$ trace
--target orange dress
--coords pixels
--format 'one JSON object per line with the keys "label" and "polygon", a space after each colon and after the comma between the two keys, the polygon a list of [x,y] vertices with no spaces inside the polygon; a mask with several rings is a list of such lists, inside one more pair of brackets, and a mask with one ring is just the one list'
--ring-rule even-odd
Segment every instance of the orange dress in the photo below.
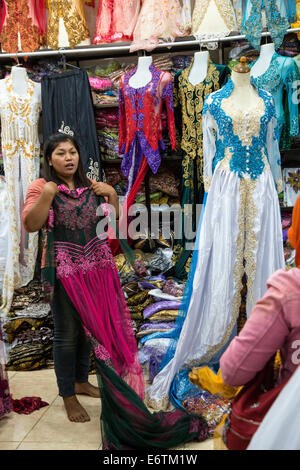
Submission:
{"label": "orange dress", "polygon": [[0,40],[2,50],[9,53],[21,50],[24,52],[31,52],[39,48],[45,44],[45,39],[47,23],[45,0],[3,0],[3,7],[1,13]]}

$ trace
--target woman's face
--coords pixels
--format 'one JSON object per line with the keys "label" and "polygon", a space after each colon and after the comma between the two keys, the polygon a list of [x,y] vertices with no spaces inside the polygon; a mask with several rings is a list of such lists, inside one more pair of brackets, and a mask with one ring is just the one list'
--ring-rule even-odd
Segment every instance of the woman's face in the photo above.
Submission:
{"label": "woman's face", "polygon": [[59,177],[64,178],[70,179],[75,173],[77,171],[79,159],[79,155],[75,147],[71,141],[66,141],[58,144],[51,156],[50,163],[53,167]]}

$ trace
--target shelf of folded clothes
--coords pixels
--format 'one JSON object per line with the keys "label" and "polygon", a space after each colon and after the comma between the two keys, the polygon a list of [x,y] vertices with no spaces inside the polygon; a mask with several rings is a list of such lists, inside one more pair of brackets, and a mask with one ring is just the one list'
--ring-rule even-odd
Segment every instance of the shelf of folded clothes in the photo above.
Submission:
{"label": "shelf of folded clothes", "polygon": [[4,318],[2,318],[2,324],[5,344],[7,352],[7,366],[8,370],[32,370],[50,366],[53,362],[53,334],[54,326],[49,304],[44,302],[41,284],[37,281],[33,281],[27,286],[16,290],[14,296],[9,314]]}
{"label": "shelf of folded clothes", "polygon": [[[139,353],[142,365],[146,375],[151,381],[157,373],[163,355],[166,351],[165,345],[169,342],[163,338],[158,340],[152,339],[153,333],[160,333],[162,336],[173,329],[179,310],[185,284],[176,282],[175,280],[169,279],[163,274],[152,276],[151,261],[147,264],[147,258],[154,260],[158,253],[150,254],[144,255],[143,260],[147,265],[148,274],[144,279],[137,278],[128,282],[125,276],[122,288],[131,316],[136,339],[139,349]],[[156,261],[156,267],[155,271],[165,271],[169,263],[162,264],[158,257]]]}

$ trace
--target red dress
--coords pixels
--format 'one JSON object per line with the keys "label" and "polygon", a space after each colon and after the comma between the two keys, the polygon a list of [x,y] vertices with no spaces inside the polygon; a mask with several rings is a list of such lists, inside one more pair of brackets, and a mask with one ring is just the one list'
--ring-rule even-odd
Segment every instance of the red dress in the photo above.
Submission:
{"label": "red dress", "polygon": [[103,43],[108,43],[118,41],[131,41],[133,37],[133,32],[137,21],[140,8],[141,0],[132,0],[124,2],[124,0],[99,0],[98,10],[96,24],[95,33],[93,41],[94,44]]}
{"label": "red dress", "polygon": [[[3,0],[1,12],[0,37],[1,47],[3,51],[11,53],[19,51],[19,43],[18,39],[20,38],[21,50],[25,52],[31,52],[39,48],[45,44],[45,38],[47,25],[47,21],[45,4],[45,0]],[[20,35],[18,38],[18,32]]]}
{"label": "red dress", "polygon": [[162,137],[162,111],[163,103],[165,100],[168,120],[169,135],[172,149],[176,149],[176,137],[173,102],[173,87],[171,73],[159,70],[151,63],[150,69],[152,76],[152,80],[144,87],[136,89],[129,85],[129,81],[136,71],[136,68],[132,71],[123,75],[121,78],[119,88],[119,153],[123,155],[123,160],[121,166],[123,173],[128,178],[127,195],[136,179],[141,164],[142,158],[144,155],[153,173],[157,172],[161,162],[160,150],[164,150],[165,146]]}

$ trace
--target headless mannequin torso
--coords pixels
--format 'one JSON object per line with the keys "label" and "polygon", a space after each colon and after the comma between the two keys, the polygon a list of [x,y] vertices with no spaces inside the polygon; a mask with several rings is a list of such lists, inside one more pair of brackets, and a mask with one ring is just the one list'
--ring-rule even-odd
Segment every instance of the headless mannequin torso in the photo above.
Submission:
{"label": "headless mannequin torso", "polygon": [[256,62],[251,69],[251,77],[255,78],[265,73],[269,67],[271,62],[271,60],[275,52],[275,48],[273,43],[269,43],[271,44],[265,44],[261,46],[260,54],[259,57]]}
{"label": "headless mannequin torso", "polygon": [[[11,70],[11,74],[13,90],[13,93],[23,98],[27,96],[28,82],[28,78],[26,69],[22,67],[17,66],[13,66]],[[34,94],[34,101],[41,102],[41,84],[39,83],[32,82],[34,86],[33,88]],[[5,91],[5,79],[0,80],[0,97]]]}
{"label": "headless mannequin torso", "polygon": [[137,70],[136,71],[131,77],[129,80],[129,84],[131,87],[136,89],[141,88],[147,85],[152,79],[152,74],[149,68],[152,63],[152,57],[150,56],[144,56],[138,58]]}
{"label": "headless mannequin torso", "polygon": [[200,83],[203,82],[207,74],[208,64],[209,55],[208,51],[202,51],[200,52],[196,52],[194,55],[194,62],[189,74],[188,78],[190,83],[194,86],[195,86]]}
{"label": "headless mannequin torso", "polygon": [[234,84],[234,88],[232,93],[229,98],[231,102],[233,101],[236,109],[246,112],[251,108],[253,108],[260,99],[259,95],[255,88],[251,85],[250,78],[250,72],[245,72],[243,73],[232,70],[231,78]]}

